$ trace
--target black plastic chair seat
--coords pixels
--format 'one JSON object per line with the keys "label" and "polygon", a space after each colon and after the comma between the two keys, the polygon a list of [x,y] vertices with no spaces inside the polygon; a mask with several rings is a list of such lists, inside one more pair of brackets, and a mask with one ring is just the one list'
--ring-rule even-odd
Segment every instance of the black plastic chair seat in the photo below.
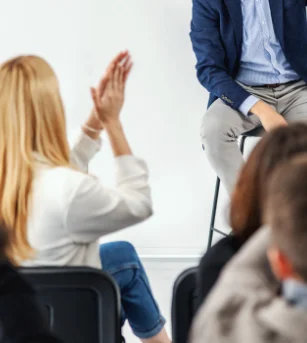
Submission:
{"label": "black plastic chair seat", "polygon": [[193,267],[186,270],[178,276],[174,284],[173,290],[172,305],[172,325],[173,343],[188,343],[188,337],[193,318],[197,311],[200,304],[200,299],[197,293],[197,267]]}
{"label": "black plastic chair seat", "polygon": [[257,127],[257,128],[247,132],[243,133],[242,136],[249,137],[262,137],[265,132],[266,131],[262,128],[264,127]]}
{"label": "black plastic chair seat", "polygon": [[54,267],[46,268],[21,268],[20,270],[23,274],[28,282],[33,286],[37,294],[39,301],[45,310],[47,320],[52,331],[61,339],[66,343],[121,343],[120,315],[120,298],[117,285],[107,273],[95,269],[79,267],[64,267],[58,268]]}

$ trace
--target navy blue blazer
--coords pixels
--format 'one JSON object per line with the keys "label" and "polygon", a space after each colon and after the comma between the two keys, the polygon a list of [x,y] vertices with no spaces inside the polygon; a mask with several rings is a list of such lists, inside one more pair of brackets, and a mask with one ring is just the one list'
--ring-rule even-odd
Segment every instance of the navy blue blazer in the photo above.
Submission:
{"label": "navy blue blazer", "polygon": [[[197,60],[196,68],[199,81],[210,93],[209,106],[218,98],[222,99],[225,103],[237,110],[250,94],[234,81],[240,65],[240,60],[243,36],[243,26],[241,6],[241,0],[193,0],[191,31],[190,35],[193,47]],[[307,82],[307,35],[306,12],[307,0],[269,0],[275,32],[284,53],[288,61],[292,67],[303,80]]]}

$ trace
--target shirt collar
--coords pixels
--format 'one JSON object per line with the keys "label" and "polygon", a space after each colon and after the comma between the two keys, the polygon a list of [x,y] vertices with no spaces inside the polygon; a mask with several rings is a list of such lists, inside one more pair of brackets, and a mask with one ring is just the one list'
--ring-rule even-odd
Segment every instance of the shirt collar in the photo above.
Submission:
{"label": "shirt collar", "polygon": [[302,282],[292,279],[288,279],[283,282],[282,287],[282,293],[284,297],[289,303],[293,305],[301,308],[306,311],[307,311],[307,285]]}

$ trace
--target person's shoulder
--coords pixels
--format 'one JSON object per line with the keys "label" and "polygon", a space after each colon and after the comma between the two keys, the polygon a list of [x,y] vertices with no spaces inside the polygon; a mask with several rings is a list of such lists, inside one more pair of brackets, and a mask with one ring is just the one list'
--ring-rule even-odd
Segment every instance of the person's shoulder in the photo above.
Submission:
{"label": "person's shoulder", "polygon": [[36,209],[40,208],[40,209],[48,207],[48,212],[53,211],[56,209],[61,212],[65,213],[64,209],[70,206],[72,200],[80,194],[88,194],[89,191],[95,189],[99,186],[100,188],[100,183],[98,179],[86,173],[81,172],[75,169],[67,167],[55,167],[42,170],[35,176],[33,187],[33,196],[35,207]]}
{"label": "person's shoulder", "polygon": [[46,169],[45,174],[48,177],[55,177],[63,179],[69,179],[73,180],[82,178],[82,176],[87,175],[89,174],[83,173],[77,169],[71,168],[73,167],[60,166],[58,167],[50,168]]}
{"label": "person's shoulder", "polygon": [[60,189],[64,191],[73,190],[77,188],[81,184],[87,181],[91,182],[95,177],[88,174],[72,168],[66,167],[55,167],[46,170],[42,172],[36,180],[40,184],[44,184],[45,187],[49,187],[53,189]]}
{"label": "person's shoulder", "polygon": [[232,235],[230,235],[223,238],[210,248],[206,252],[201,260],[202,264],[212,263],[217,264],[224,264],[234,256],[240,248],[241,247],[241,243],[240,239],[236,236]]}
{"label": "person's shoulder", "polygon": [[200,3],[205,6],[208,6],[212,8],[212,9],[216,9],[222,7],[223,1],[221,0],[196,0]]}
{"label": "person's shoulder", "polygon": [[227,250],[237,252],[237,250],[241,247],[242,243],[241,244],[241,239],[237,236],[231,234],[225,237],[220,240],[209,249],[208,252],[214,253],[215,251],[217,252],[227,249]]}
{"label": "person's shoulder", "polygon": [[204,1],[204,2],[216,7],[217,6],[221,5],[224,1],[222,0],[202,0],[200,1]]}

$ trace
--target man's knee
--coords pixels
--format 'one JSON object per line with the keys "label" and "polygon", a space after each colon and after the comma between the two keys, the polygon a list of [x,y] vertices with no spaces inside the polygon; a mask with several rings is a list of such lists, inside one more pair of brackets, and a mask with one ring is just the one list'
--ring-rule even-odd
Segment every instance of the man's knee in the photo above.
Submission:
{"label": "man's knee", "polygon": [[204,145],[218,143],[225,130],[225,122],[224,122],[221,114],[213,110],[209,109],[202,119],[201,130],[200,134],[201,136],[202,141]]}
{"label": "man's knee", "polygon": [[201,126],[201,130],[200,134],[201,136],[202,142],[205,148],[209,145],[212,146],[212,145],[216,146],[231,138],[236,139],[233,128],[235,125],[237,115],[234,110],[223,104],[221,101],[217,100],[208,110],[203,117]]}

